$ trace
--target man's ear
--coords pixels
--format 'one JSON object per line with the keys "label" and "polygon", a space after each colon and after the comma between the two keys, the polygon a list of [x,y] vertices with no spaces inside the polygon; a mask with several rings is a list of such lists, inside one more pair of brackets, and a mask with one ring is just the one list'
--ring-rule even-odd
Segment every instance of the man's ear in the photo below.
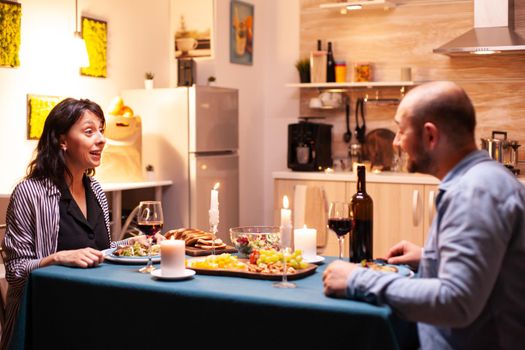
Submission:
{"label": "man's ear", "polygon": [[425,144],[428,148],[428,149],[432,150],[436,148],[438,144],[440,136],[439,131],[435,124],[431,122],[426,122],[423,126],[423,139]]}

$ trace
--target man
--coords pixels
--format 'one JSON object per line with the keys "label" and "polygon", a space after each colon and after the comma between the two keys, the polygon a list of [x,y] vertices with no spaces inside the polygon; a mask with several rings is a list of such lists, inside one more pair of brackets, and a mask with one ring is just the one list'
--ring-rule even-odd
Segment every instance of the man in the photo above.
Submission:
{"label": "man", "polygon": [[395,118],[399,128],[394,143],[408,153],[408,171],[431,174],[441,180],[436,201],[436,215],[424,249],[404,240],[392,247],[387,256],[389,263],[409,264],[418,268],[418,278],[408,279],[396,274],[382,273],[337,260],[328,266],[323,276],[325,295],[343,297],[390,305],[396,313],[405,319],[418,322],[418,331],[422,349],[516,349],[525,347],[525,188],[509,171],[483,151],[477,150],[474,137],[475,113],[471,101],[463,90],[452,82],[433,82],[416,87],[407,94],[399,106]]}

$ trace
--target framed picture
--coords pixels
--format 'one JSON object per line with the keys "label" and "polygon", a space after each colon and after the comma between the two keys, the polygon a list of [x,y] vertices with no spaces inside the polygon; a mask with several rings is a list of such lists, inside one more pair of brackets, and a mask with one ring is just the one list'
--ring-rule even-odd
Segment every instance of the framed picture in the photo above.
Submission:
{"label": "framed picture", "polygon": [[230,8],[230,62],[238,64],[251,65],[253,64],[253,46],[254,12],[254,5],[244,2],[236,0],[232,0]]}
{"label": "framed picture", "polygon": [[19,53],[21,38],[21,18],[22,12],[20,3],[10,1],[0,0],[0,67],[16,67],[20,66]]}
{"label": "framed picture", "polygon": [[107,22],[87,17],[81,17],[82,32],[82,36],[85,42],[89,58],[89,67],[81,67],[81,75],[106,78],[107,76]]}
{"label": "framed picture", "polygon": [[213,7],[213,1],[207,0],[172,0],[173,10],[172,14],[173,22],[172,24],[175,29],[175,58],[209,58],[213,57],[212,37],[213,19],[214,10]]}
{"label": "framed picture", "polygon": [[27,114],[28,128],[27,139],[32,140],[38,140],[42,134],[44,123],[50,112],[64,97],[38,95],[27,94]]}

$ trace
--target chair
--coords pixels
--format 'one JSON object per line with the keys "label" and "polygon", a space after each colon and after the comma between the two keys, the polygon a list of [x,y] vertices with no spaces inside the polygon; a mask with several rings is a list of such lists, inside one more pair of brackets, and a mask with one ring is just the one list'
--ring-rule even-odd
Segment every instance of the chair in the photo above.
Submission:
{"label": "chair", "polygon": [[[0,249],[0,308],[0,334],[1,336],[1,331],[4,327],[5,319],[5,309],[7,294],[8,284],[5,275],[5,267],[4,263],[5,259],[5,252],[3,248],[4,239],[2,234]],[[6,224],[0,224],[0,230],[6,231]]]}

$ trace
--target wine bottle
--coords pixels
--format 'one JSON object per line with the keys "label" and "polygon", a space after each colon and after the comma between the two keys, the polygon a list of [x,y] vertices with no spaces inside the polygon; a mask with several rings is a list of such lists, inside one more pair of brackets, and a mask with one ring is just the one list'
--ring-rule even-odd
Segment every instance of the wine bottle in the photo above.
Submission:
{"label": "wine bottle", "polygon": [[353,215],[354,223],[350,237],[350,262],[359,263],[363,260],[371,260],[373,257],[373,200],[366,192],[366,175],[365,166],[357,166],[357,172],[358,176],[357,183],[357,191],[353,196],[351,202],[351,208]]}
{"label": "wine bottle", "polygon": [[327,61],[327,52],[322,50],[322,44],[321,40],[317,40],[317,51],[312,51],[310,54],[310,81],[313,83],[326,83]]}
{"label": "wine bottle", "polygon": [[327,61],[327,70],[326,81],[329,82],[335,82],[335,62],[332,49],[332,43],[328,41]]}

